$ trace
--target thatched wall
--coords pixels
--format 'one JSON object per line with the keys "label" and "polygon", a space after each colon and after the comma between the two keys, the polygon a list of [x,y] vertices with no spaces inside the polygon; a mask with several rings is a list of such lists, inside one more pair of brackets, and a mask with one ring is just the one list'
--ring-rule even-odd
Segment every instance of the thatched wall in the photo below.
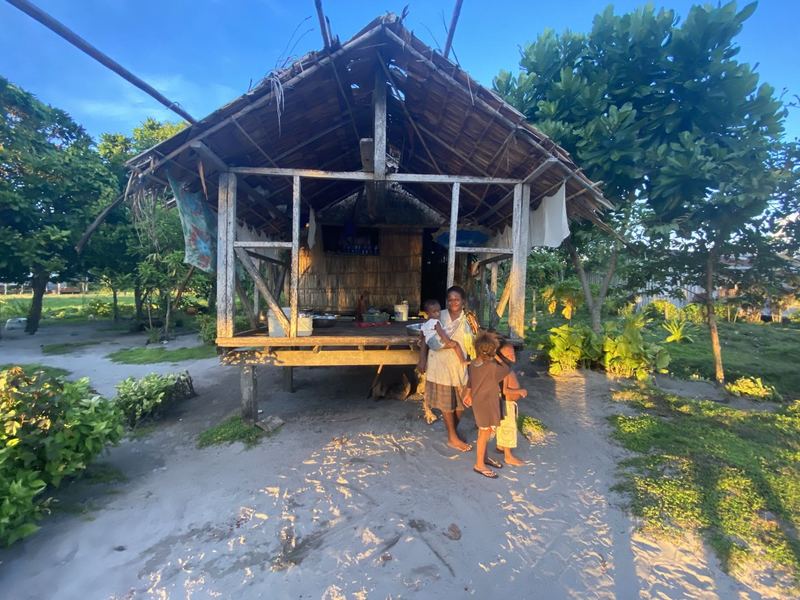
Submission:
{"label": "thatched wall", "polygon": [[380,229],[379,256],[366,256],[339,254],[324,252],[321,243],[316,243],[313,250],[301,248],[300,259],[299,304],[301,309],[353,314],[360,294],[366,290],[370,295],[370,306],[389,308],[403,300],[407,300],[412,310],[419,306],[422,257],[422,232],[417,230]]}

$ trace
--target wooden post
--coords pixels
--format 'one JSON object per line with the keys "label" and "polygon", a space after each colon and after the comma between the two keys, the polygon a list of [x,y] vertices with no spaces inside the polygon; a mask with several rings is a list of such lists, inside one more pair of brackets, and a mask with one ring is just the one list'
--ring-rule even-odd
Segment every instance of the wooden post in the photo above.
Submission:
{"label": "wooden post", "polygon": [[455,274],[455,267],[457,236],[457,226],[459,203],[460,183],[457,182],[452,184],[451,206],[449,234],[448,259],[447,272],[447,288],[454,286]]}
{"label": "wooden post", "polygon": [[[253,311],[258,322],[259,318],[260,300],[259,297],[259,290],[257,286],[254,286]],[[257,259],[253,262],[255,262],[256,268],[260,275],[262,275],[262,261]]]}
{"label": "wooden post", "polygon": [[218,210],[217,269],[217,337],[232,337],[234,332],[234,303],[235,283],[234,279],[235,271],[234,246],[236,228],[236,200],[237,176],[229,172],[219,174]]}
{"label": "wooden post", "polygon": [[297,337],[298,325],[299,263],[300,210],[300,200],[301,188],[300,177],[296,175],[293,178],[292,220],[291,274],[290,287],[290,305],[291,309],[290,328],[290,337]]}
{"label": "wooden post", "polygon": [[293,376],[294,367],[282,367],[283,375],[284,390],[289,393],[294,393]]}
{"label": "wooden post", "polygon": [[242,401],[241,408],[241,417],[243,421],[250,423],[255,423],[258,419],[257,382],[256,370],[254,365],[245,365],[241,367],[241,375],[240,380]]}
{"label": "wooden post", "polygon": [[512,225],[512,245],[513,253],[509,281],[507,285],[511,286],[509,301],[509,324],[512,335],[523,340],[525,332],[525,298],[528,243],[530,184],[517,184],[514,189]]}
{"label": "wooden post", "polygon": [[374,142],[373,149],[373,171],[375,180],[383,180],[386,175],[386,159],[387,137],[386,128],[387,124],[386,111],[387,102],[386,93],[386,81],[382,68],[377,68],[375,74],[375,86],[373,92],[374,126],[373,138]]}

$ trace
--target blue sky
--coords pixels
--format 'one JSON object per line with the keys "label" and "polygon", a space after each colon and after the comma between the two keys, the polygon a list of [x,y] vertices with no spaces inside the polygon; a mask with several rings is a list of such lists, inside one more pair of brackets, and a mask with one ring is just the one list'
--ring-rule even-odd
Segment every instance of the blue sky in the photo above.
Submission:
{"label": "blue sky", "polygon": [[[287,57],[295,57],[322,46],[313,0],[33,0],[36,4],[188,110],[197,119],[243,93]],[[0,74],[51,104],[67,111],[95,137],[106,131],[128,132],[146,117],[175,120],[179,118],[144,94],[5,2],[0,2]],[[463,68],[485,86],[501,68],[516,71],[520,46],[534,39],[544,29],[588,31],[594,15],[609,2],[592,0],[535,1],[465,0],[453,46]],[[796,63],[800,48],[796,29],[800,19],[800,0],[763,0],[738,39],[741,59],[759,65],[760,78],[789,95],[800,94],[800,69]],[[429,45],[443,45],[454,1],[389,1],[323,0],[334,33],[345,41],[377,15],[390,11],[398,13],[408,4],[407,26]],[[793,109],[787,121],[787,137],[800,137],[800,110]],[[654,5],[674,8],[681,17],[695,1],[674,0]],[[618,13],[643,5],[644,1],[620,0],[613,3]],[[295,28],[300,42],[289,42]]]}

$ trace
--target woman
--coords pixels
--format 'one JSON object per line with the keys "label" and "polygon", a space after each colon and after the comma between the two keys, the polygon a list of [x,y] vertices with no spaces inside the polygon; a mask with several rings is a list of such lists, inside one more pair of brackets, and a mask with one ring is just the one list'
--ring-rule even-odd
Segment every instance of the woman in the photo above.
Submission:
{"label": "woman", "polygon": [[[441,411],[447,431],[448,445],[462,452],[470,451],[472,446],[460,437],[457,430],[464,407],[462,400],[462,394],[467,382],[467,367],[460,359],[458,354],[449,348],[430,350],[423,342],[418,367],[421,373],[426,373],[425,398],[429,408]],[[441,324],[450,339],[458,343],[464,355],[474,359],[474,331],[468,319],[466,309],[466,294],[462,287],[454,286],[447,290],[446,299],[446,310],[441,313]]]}

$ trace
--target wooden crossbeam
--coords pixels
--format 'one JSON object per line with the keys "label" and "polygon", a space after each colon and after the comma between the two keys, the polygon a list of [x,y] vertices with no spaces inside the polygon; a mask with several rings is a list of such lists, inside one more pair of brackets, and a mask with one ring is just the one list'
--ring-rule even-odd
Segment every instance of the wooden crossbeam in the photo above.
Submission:
{"label": "wooden crossbeam", "polygon": [[236,255],[240,262],[252,279],[269,306],[272,310],[276,318],[285,332],[290,331],[290,324],[289,319],[287,319],[278,303],[262,278],[251,258],[243,248],[234,248]]}

